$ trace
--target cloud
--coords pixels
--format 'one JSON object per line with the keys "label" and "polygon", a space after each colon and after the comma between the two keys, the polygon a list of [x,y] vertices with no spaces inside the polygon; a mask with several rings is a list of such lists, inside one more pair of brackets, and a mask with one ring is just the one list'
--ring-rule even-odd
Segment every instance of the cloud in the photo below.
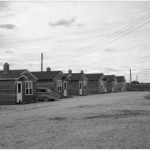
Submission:
{"label": "cloud", "polygon": [[4,52],[7,54],[12,54],[14,52],[10,50],[8,50]]}
{"label": "cloud", "polygon": [[82,27],[86,25],[82,23],[81,23],[77,24],[78,27]]}
{"label": "cloud", "polygon": [[0,1],[0,11],[6,10],[8,8],[8,4],[9,2],[4,1]]}
{"label": "cloud", "polygon": [[119,70],[111,67],[107,67],[106,66],[105,71],[110,72],[118,72]]}
{"label": "cloud", "polygon": [[76,21],[75,17],[72,18],[68,20],[62,19],[61,19],[57,21],[52,23],[51,21],[49,24],[51,27],[62,26],[68,26],[66,27],[73,25],[75,22]]}
{"label": "cloud", "polygon": [[11,13],[13,12],[5,14],[3,13],[1,16],[0,14],[0,18],[3,18],[1,19],[5,18],[5,19],[9,17],[11,17],[15,15],[15,13]]}
{"label": "cloud", "polygon": [[10,30],[14,29],[16,26],[12,24],[0,24],[0,28],[2,28]]}
{"label": "cloud", "polygon": [[0,66],[3,66],[5,64],[1,62],[0,61]]}
{"label": "cloud", "polygon": [[117,52],[117,50],[109,48],[105,49],[106,52]]}
{"label": "cloud", "polygon": [[138,57],[145,60],[146,59],[150,59],[150,55],[144,55],[146,56],[142,56]]}

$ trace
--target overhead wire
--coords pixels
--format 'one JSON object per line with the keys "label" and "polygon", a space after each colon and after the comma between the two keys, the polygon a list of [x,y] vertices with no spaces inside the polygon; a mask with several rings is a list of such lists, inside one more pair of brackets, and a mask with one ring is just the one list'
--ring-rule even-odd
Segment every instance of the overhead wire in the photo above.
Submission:
{"label": "overhead wire", "polygon": [[[143,23],[143,21],[149,18],[150,13],[147,13],[147,14],[137,20],[132,23],[131,23],[120,30],[113,33],[107,36],[107,37],[100,41],[95,42],[95,43],[88,46],[84,48],[79,49],[75,51],[71,51],[71,53],[63,53],[68,55],[64,57],[62,54],[62,56],[58,56],[57,54],[57,58],[54,58],[59,60],[68,58],[68,56],[71,56],[76,57],[82,55],[80,54],[84,54],[90,51],[91,51],[91,49],[98,46],[99,47],[103,47],[116,40],[121,36],[125,36],[125,35],[134,31],[140,27],[142,26],[145,25],[147,22],[143,24],[141,25],[141,24],[142,23]],[[139,23],[141,26],[136,26],[138,25],[139,25]],[[109,41],[110,40],[112,41]]]}
{"label": "overhead wire", "polygon": [[[90,46],[85,47],[88,48],[88,47],[91,48],[91,46],[94,46],[97,45],[97,43],[102,43],[105,42],[107,40],[107,38],[111,38],[111,37],[115,36],[121,33],[121,32],[123,32],[124,29],[124,31],[130,29],[133,25],[136,25],[137,23],[140,23],[142,21],[148,18],[150,13],[147,14],[137,20],[135,22],[131,23],[128,25],[122,28],[121,30],[117,31],[109,35],[101,41],[97,41],[97,42],[95,42],[94,44],[91,44]],[[140,22],[139,22],[140,21]],[[132,25],[132,26],[131,25]],[[130,27],[131,26],[131,27]],[[127,29],[126,29],[127,28]]]}

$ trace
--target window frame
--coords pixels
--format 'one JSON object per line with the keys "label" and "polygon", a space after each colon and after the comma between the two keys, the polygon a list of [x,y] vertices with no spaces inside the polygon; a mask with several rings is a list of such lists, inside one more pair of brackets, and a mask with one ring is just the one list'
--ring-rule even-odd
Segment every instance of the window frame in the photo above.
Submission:
{"label": "window frame", "polygon": [[57,91],[58,92],[62,92],[62,82],[63,81],[59,80],[57,82],[57,89],[56,87]]}
{"label": "window frame", "polygon": [[[25,95],[33,95],[33,82],[31,81],[25,81]],[[27,93],[27,91],[28,91],[28,92]]]}

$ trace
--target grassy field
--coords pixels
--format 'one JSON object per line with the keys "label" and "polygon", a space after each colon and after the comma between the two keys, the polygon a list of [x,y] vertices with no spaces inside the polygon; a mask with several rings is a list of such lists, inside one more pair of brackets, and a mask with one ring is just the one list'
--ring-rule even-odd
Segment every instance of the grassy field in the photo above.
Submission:
{"label": "grassy field", "polygon": [[150,99],[146,99],[145,96],[149,95],[149,92],[121,92],[119,93],[100,94],[85,96],[78,96],[71,98],[62,99],[58,101],[50,102],[44,102],[32,104],[20,105],[13,105],[5,106],[7,105],[0,106],[0,148],[12,148],[10,149],[19,148],[34,148],[48,148],[46,149],[55,148],[66,148],[64,149],[73,148],[88,148],[92,149],[97,148],[117,148],[125,148],[130,149],[137,148],[150,148]]}

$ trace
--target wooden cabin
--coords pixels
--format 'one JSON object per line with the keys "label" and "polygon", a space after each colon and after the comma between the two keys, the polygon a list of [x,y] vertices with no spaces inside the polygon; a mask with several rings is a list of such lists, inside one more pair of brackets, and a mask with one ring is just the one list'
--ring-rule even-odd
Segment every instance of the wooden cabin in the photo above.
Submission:
{"label": "wooden cabin", "polygon": [[116,76],[117,82],[117,87],[118,91],[126,91],[126,80],[124,76]]}
{"label": "wooden cabin", "polygon": [[92,74],[86,74],[86,76],[88,79],[88,86],[89,94],[97,94],[106,92],[106,84],[105,77],[103,73],[94,73]]}
{"label": "wooden cabin", "polygon": [[37,78],[30,72],[26,69],[22,70],[10,70],[9,68],[9,64],[7,63],[4,64],[4,68],[1,72],[0,70],[0,104],[9,104],[22,103],[26,103],[37,102],[36,89]]}
{"label": "wooden cabin", "polygon": [[117,80],[115,75],[105,75],[106,81],[106,86],[107,92],[117,92]]}
{"label": "wooden cabin", "polygon": [[68,87],[70,95],[78,95],[82,96],[87,95],[89,94],[88,89],[88,79],[82,70],[81,73],[72,73],[72,70],[70,70],[69,70],[67,75],[66,73],[68,80],[69,78],[69,82]]}
{"label": "wooden cabin", "polygon": [[68,83],[67,76],[64,75],[62,71],[51,71],[51,70],[48,66],[47,71],[43,71],[33,72],[31,73],[38,79],[37,82],[37,87],[44,87],[57,91],[61,98],[62,97],[68,97],[70,96],[68,92]]}

